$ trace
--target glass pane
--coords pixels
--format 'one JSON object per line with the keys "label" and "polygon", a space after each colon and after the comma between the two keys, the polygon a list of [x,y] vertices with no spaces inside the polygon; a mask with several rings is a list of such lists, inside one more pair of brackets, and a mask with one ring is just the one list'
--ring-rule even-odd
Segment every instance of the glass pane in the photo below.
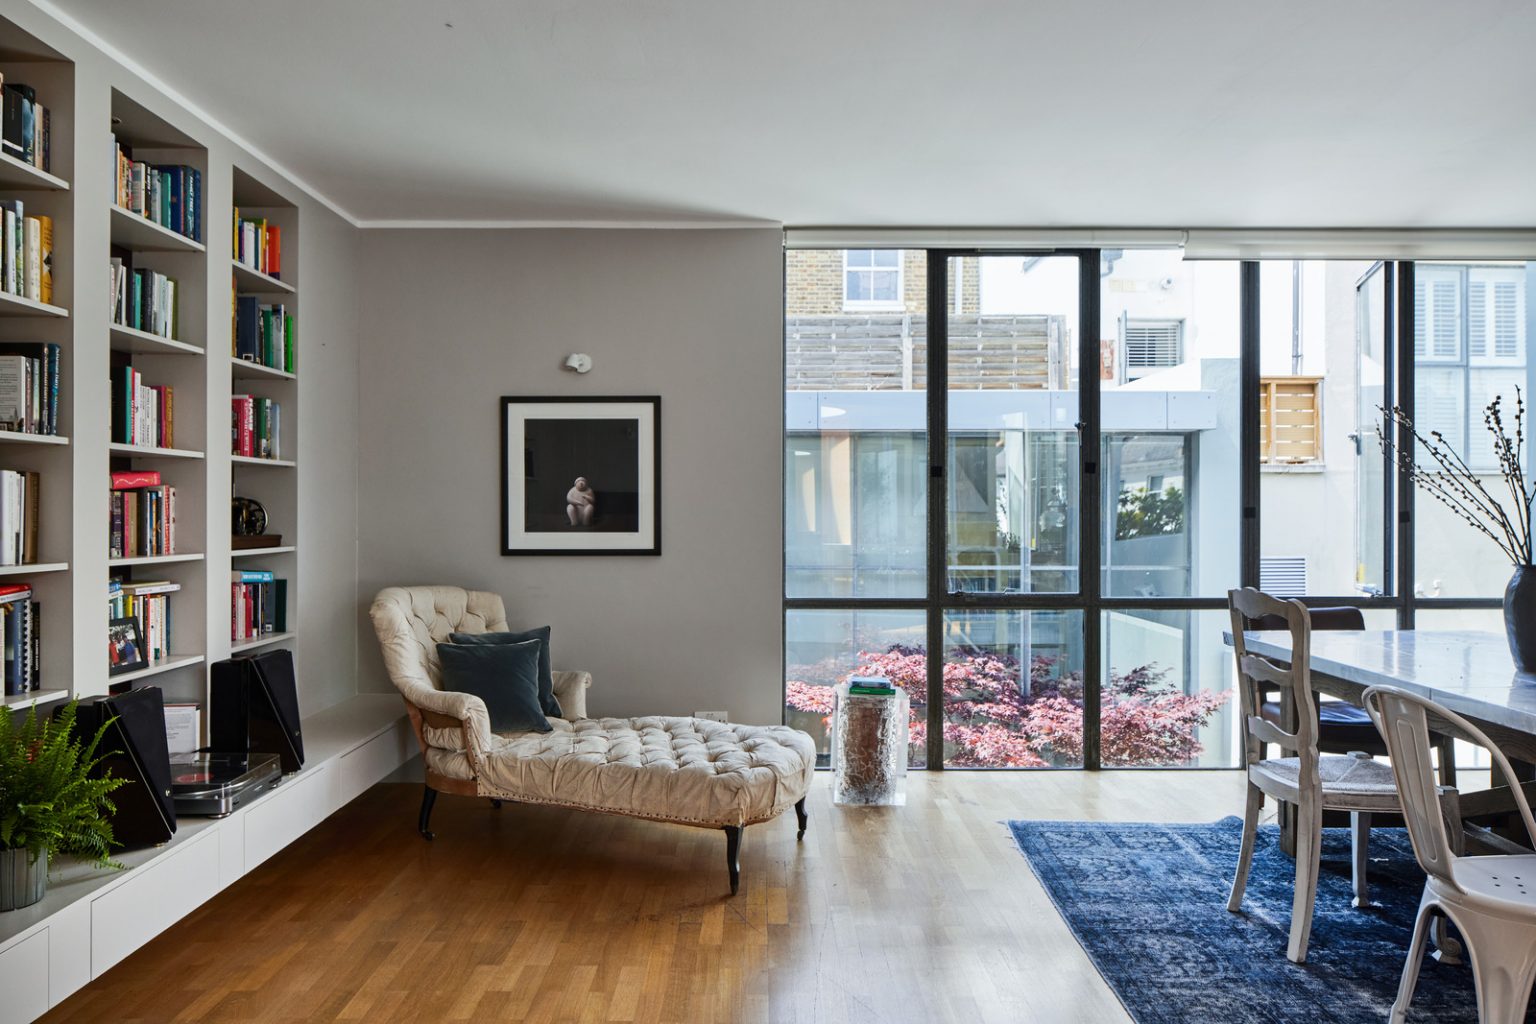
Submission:
{"label": "glass pane", "polygon": [[1237,731],[1240,715],[1232,688],[1233,654],[1223,641],[1223,631],[1231,627],[1226,610],[1171,610],[1117,611],[1103,612],[1103,647],[1107,678],[1101,692],[1101,763],[1106,767],[1178,767],[1229,768],[1238,766],[1241,751]]}
{"label": "glass pane", "polygon": [[1038,611],[999,610],[948,613],[945,618],[944,727],[943,757],[946,767],[989,768],[1082,767],[1083,731],[1082,612],[1062,610]]}
{"label": "glass pane", "polygon": [[1374,430],[1383,396],[1387,330],[1383,277],[1372,261],[1264,261],[1260,263],[1261,481],[1261,588],[1283,596],[1320,595],[1350,596],[1380,590],[1384,584],[1384,463]]}
{"label": "glass pane", "polygon": [[923,729],[926,683],[925,641],[926,617],[922,611],[792,610],[785,612],[786,724],[810,733],[817,742],[819,766],[829,765],[829,718],[832,712],[831,688],[853,674],[884,676],[907,691],[913,707],[911,767],[924,766]]}
{"label": "glass pane", "polygon": [[[927,463],[923,357],[926,346],[924,253],[862,250],[847,260],[904,259],[909,286],[918,303],[904,312],[844,312],[842,288],[844,253],[833,250],[789,250],[786,254],[786,378],[785,501],[786,597],[920,597],[926,595]],[[865,270],[846,274],[866,289],[873,280],[894,281],[900,274]]]}
{"label": "glass pane", "polygon": [[1221,596],[1237,582],[1239,573],[1239,519],[1232,514],[1239,494],[1240,264],[1226,261],[1184,261],[1179,250],[1108,250],[1103,253],[1099,375],[1103,426],[1102,470],[1105,525],[1101,539],[1102,593],[1115,597]]}
{"label": "glass pane", "polygon": [[[1456,342],[1439,345],[1444,361],[1418,364],[1415,380],[1415,424],[1421,435],[1440,430],[1444,445],[1465,463],[1490,499],[1504,508],[1511,521],[1516,521],[1518,505],[1500,472],[1487,410],[1499,398],[1501,416],[1511,438],[1516,434],[1516,388],[1530,401],[1533,374],[1526,358],[1528,322],[1536,281],[1536,263],[1418,263],[1415,268],[1416,308],[1427,306],[1431,338],[1442,334]],[[1500,597],[1510,577],[1512,559],[1493,541],[1421,488],[1416,494],[1415,591],[1421,597]],[[1437,622],[1455,621],[1457,615],[1479,618],[1484,613],[1436,611]],[[1420,468],[1439,469],[1422,446],[1414,455]],[[1523,469],[1530,471],[1528,452],[1522,452]]]}
{"label": "glass pane", "polygon": [[948,563],[950,592],[1017,593],[1077,591],[1078,407],[1074,365],[1078,302],[1078,261],[1073,257],[986,256],[951,259],[949,268],[951,292],[959,298],[948,320],[949,340]]}

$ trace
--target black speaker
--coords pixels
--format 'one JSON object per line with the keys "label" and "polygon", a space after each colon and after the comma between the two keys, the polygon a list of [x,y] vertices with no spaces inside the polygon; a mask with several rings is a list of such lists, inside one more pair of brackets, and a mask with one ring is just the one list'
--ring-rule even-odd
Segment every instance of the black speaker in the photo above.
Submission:
{"label": "black speaker", "polygon": [[302,769],[304,759],[296,683],[291,650],[283,649],[229,659],[212,665],[210,700],[210,750],[220,753],[267,753],[279,756],[284,774]]}
{"label": "black speaker", "polygon": [[109,796],[116,809],[111,819],[115,839],[126,848],[145,847],[168,841],[178,829],[171,788],[171,776],[162,693],[157,687],[145,687],[114,695],[81,702],[77,708],[76,733],[86,743],[105,722],[109,723],[97,751],[105,756],[99,771],[128,781]]}

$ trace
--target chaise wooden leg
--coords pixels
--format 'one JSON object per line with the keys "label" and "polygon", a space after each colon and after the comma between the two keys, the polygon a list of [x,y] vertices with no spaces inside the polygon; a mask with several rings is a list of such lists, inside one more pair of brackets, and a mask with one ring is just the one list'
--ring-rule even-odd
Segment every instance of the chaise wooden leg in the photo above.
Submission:
{"label": "chaise wooden leg", "polygon": [[806,798],[802,797],[795,805],[795,810],[798,823],[797,841],[802,840],[807,828],[807,821]]}
{"label": "chaise wooden leg", "polygon": [[724,826],[722,830],[726,833],[727,847],[726,854],[730,881],[731,895],[737,895],[739,888],[739,854],[743,830],[741,826]]}
{"label": "chaise wooden leg", "polygon": [[429,786],[425,786],[418,822],[418,828],[421,835],[428,840],[434,839],[434,835],[429,829],[429,820],[438,792]]}

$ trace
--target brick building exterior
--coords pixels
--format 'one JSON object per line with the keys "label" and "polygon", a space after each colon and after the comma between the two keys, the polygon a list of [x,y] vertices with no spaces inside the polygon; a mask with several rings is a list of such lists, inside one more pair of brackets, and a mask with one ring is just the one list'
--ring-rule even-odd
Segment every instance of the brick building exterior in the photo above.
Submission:
{"label": "brick building exterior", "polygon": [[[922,390],[926,385],[927,344],[926,253],[921,250],[901,250],[901,302],[848,301],[844,250],[786,250],[786,297],[785,304],[786,386],[788,390]],[[960,257],[955,272],[961,309],[948,311],[950,389],[1060,389],[1068,386],[1070,339],[1063,317],[1040,315],[980,315],[979,257]],[[888,275],[895,267],[880,269]]]}
{"label": "brick building exterior", "polygon": [[[840,315],[850,310],[845,303],[844,251],[832,249],[791,249],[786,252],[786,316]],[[903,300],[901,309],[892,311],[918,315],[927,313],[926,290],[927,285],[926,254],[923,250],[901,250]],[[979,314],[980,298],[978,257],[959,257],[960,314]]]}

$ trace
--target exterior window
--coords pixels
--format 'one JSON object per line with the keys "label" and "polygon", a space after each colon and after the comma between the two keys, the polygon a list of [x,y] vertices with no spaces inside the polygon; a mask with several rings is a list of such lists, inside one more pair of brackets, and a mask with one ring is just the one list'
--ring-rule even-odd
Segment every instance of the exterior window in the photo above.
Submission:
{"label": "exterior window", "polygon": [[1266,593],[1279,597],[1304,597],[1307,593],[1307,560],[1305,556],[1261,557],[1260,564],[1260,589]]}
{"label": "exterior window", "polygon": [[1126,317],[1121,320],[1124,380],[1134,380],[1154,371],[1179,365],[1183,356],[1183,321],[1139,319]]}
{"label": "exterior window", "polygon": [[899,250],[864,249],[845,251],[844,270],[844,308],[850,310],[889,310],[902,308],[903,289],[902,272],[903,252]]}
{"label": "exterior window", "polygon": [[1321,387],[1323,378],[1315,376],[1283,376],[1261,378],[1261,401],[1260,448],[1262,462],[1276,464],[1308,463],[1320,461],[1322,457],[1321,418]]}
{"label": "exterior window", "polygon": [[1476,469],[1494,469],[1497,461],[1482,421],[1485,407],[1497,394],[1512,404],[1516,385],[1526,390],[1526,273],[1525,266],[1418,264],[1415,281],[1415,353],[1418,364],[1415,419],[1422,433],[1437,432]]}

